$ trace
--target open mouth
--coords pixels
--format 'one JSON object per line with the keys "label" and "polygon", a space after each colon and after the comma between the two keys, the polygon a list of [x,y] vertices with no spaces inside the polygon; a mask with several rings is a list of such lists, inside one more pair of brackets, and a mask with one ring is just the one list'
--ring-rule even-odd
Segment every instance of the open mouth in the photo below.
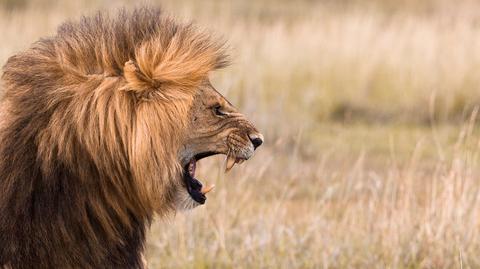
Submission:
{"label": "open mouth", "polygon": [[[204,204],[206,200],[206,194],[214,189],[215,185],[204,186],[199,180],[195,178],[196,167],[198,161],[204,158],[215,155],[220,153],[210,152],[206,152],[195,155],[184,167],[183,177],[186,188],[189,194],[193,200],[200,204]],[[245,159],[237,158],[231,155],[227,155],[225,172],[228,172],[234,165],[236,163],[241,164]]]}

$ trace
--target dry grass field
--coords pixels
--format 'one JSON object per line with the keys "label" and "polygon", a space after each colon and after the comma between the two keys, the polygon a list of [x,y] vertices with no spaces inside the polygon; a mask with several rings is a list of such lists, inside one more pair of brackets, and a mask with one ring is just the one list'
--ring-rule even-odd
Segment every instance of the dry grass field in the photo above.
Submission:
{"label": "dry grass field", "polygon": [[[218,186],[205,205],[190,212],[181,212],[153,224],[149,236],[147,258],[151,268],[480,268],[480,33],[480,4],[466,0],[379,0],[223,1],[219,0],[179,1],[154,1],[182,20],[193,20],[229,40],[234,61],[233,66],[213,76],[214,85],[251,119],[266,136],[266,142],[253,158],[225,175],[222,171],[223,159],[219,157],[200,162],[199,177]],[[4,63],[9,55],[27,47],[41,36],[53,34],[58,23],[103,9],[135,6],[134,1],[81,0],[75,1],[33,0],[0,0],[0,65]]]}

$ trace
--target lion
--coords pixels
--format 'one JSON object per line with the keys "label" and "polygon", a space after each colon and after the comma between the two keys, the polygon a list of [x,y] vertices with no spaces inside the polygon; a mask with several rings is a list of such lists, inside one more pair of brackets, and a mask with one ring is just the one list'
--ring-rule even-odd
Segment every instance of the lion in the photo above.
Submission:
{"label": "lion", "polygon": [[55,36],[40,39],[28,49],[9,58],[3,69],[2,81],[4,95],[1,101],[0,124],[0,268],[144,268],[143,255],[146,231],[155,215],[164,216],[180,209],[189,209],[206,202],[206,194],[212,187],[203,186],[195,176],[196,163],[203,158],[218,154],[226,154],[226,170],[250,158],[264,138],[253,125],[211,85],[209,73],[227,66],[229,62],[225,44],[191,24],[183,24],[163,15],[159,9],[142,7],[131,11],[121,10],[114,14],[101,12],[76,22],[66,22],[59,27]]}

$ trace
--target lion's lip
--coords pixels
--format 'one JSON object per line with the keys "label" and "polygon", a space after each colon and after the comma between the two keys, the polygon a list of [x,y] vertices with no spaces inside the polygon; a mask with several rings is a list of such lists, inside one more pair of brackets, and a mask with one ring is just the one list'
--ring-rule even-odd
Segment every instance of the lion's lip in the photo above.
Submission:
{"label": "lion's lip", "polygon": [[194,158],[197,162],[198,161],[204,158],[206,158],[214,155],[221,154],[221,152],[209,151],[205,152],[202,152],[195,155]]}
{"label": "lion's lip", "polygon": [[203,185],[199,180],[195,178],[196,165],[197,159],[193,157],[188,164],[184,168],[184,174],[183,176],[186,188],[188,192],[192,199],[200,204],[204,204],[206,200],[206,193],[210,192],[214,188],[214,184],[207,187],[203,186]]}

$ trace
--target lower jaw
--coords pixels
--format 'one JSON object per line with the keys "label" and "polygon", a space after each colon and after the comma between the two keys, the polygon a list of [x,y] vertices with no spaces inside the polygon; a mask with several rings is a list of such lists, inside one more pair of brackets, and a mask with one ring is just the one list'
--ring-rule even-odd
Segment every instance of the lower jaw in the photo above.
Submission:
{"label": "lower jaw", "polygon": [[212,185],[204,187],[202,183],[197,179],[195,177],[196,164],[198,160],[214,155],[219,153],[211,152],[207,152],[205,153],[197,155],[189,161],[189,163],[184,166],[183,178],[186,189],[190,197],[194,201],[199,204],[204,204],[206,200],[206,193],[210,192],[216,185]]}
{"label": "lower jaw", "polygon": [[192,199],[196,202],[200,204],[204,204],[206,200],[206,196],[201,192],[202,188],[202,183],[198,180],[192,177],[187,173],[184,173],[184,183],[188,193]]}

